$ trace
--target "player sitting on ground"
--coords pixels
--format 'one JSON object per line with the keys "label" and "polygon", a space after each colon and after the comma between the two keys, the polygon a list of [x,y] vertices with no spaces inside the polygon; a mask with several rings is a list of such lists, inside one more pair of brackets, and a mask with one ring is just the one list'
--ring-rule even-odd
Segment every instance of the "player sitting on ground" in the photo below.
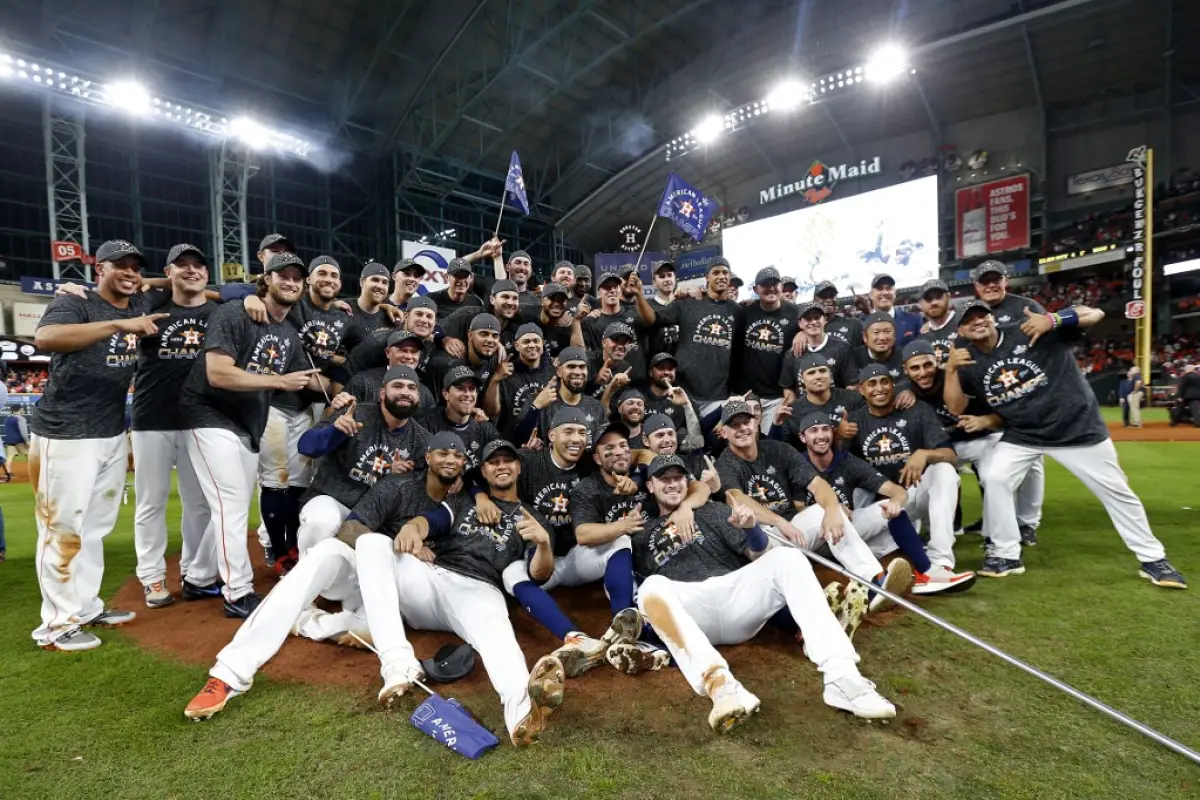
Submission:
{"label": "player sitting on ground", "polygon": [[786,607],[803,634],[806,655],[824,675],[824,701],[831,706],[868,719],[895,717],[895,708],[857,671],[855,650],[828,606],[825,596],[806,557],[800,551],[780,546],[770,550],[766,533],[755,523],[754,514],[746,505],[711,502],[695,512],[694,534],[686,539],[670,517],[683,503],[688,483],[686,466],[675,456],[657,456],[648,468],[647,486],[661,514],[648,519],[643,530],[633,535],[636,569],[646,577],[639,590],[639,607],[668,648],[694,692],[706,695],[714,702],[707,721],[719,733],[759,710],[760,701],[735,679],[714,645],[743,643],[753,637],[773,615]]}

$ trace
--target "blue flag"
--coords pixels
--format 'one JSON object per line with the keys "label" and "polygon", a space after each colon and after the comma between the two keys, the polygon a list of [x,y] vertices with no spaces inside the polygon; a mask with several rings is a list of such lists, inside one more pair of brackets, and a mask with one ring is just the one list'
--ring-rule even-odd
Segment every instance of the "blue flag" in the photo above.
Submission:
{"label": "blue flag", "polygon": [[530,209],[522,169],[517,152],[513,150],[506,179],[506,197],[511,196],[515,201],[518,208],[528,216]]}
{"label": "blue flag", "polygon": [[672,172],[669,178],[658,209],[658,216],[668,218],[697,242],[701,241],[711,219],[718,207],[715,202]]}

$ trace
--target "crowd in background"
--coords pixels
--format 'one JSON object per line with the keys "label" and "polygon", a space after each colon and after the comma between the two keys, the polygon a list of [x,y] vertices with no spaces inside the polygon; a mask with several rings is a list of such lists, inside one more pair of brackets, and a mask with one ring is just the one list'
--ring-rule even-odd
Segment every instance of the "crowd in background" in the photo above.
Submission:
{"label": "crowd in background", "polygon": [[39,368],[37,369],[18,369],[10,370],[5,377],[5,381],[8,391],[12,393],[42,393],[48,378],[48,368]]}

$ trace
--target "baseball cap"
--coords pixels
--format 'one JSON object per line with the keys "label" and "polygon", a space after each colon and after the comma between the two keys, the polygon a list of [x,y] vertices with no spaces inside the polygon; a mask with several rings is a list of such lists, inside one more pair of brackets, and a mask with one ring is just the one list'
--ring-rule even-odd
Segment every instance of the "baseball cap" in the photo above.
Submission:
{"label": "baseball cap", "polygon": [[555,414],[552,422],[551,429],[557,428],[569,424],[575,424],[583,426],[586,428],[590,426],[583,411],[576,407],[568,406],[562,406]]}
{"label": "baseball cap", "polygon": [[598,286],[602,286],[607,282],[611,280],[620,282],[621,278],[620,275],[614,272],[602,272],[599,276],[597,283]]}
{"label": "baseball cap", "polygon": [[96,263],[116,261],[127,256],[135,256],[144,268],[147,264],[146,259],[137,247],[125,240],[111,240],[103,243],[97,250],[95,254]]}
{"label": "baseball cap", "polygon": [[650,366],[656,366],[661,363],[669,361],[673,364],[677,365],[678,362],[673,354],[666,352],[661,352],[654,355],[650,361]]}
{"label": "baseball cap", "polygon": [[784,288],[791,286],[793,290],[799,287],[795,278],[791,276],[781,276],[781,283]]}
{"label": "baseball cap", "polygon": [[806,431],[815,426],[820,425],[832,425],[831,419],[828,413],[817,411],[807,413],[800,421],[799,426],[799,431]]}
{"label": "baseball cap", "polygon": [[[313,259],[308,266],[309,273],[314,270],[319,266],[328,265],[333,267],[338,270],[339,274],[341,270],[340,265],[334,258],[326,255],[321,255]],[[377,266],[382,268],[382,265],[368,263],[360,275],[364,276],[375,273],[368,272],[372,266]],[[387,275],[386,270],[381,274]]]}
{"label": "baseball cap", "polygon": [[479,379],[475,372],[469,367],[464,365],[460,365],[454,367],[448,371],[443,382],[443,387],[449,387],[457,385],[466,381],[473,381],[478,387],[479,383]]}
{"label": "baseball cap", "polygon": [[873,324],[883,322],[895,326],[895,321],[892,316],[886,312],[880,311],[876,311],[864,317],[862,322],[864,331]]}
{"label": "baseball cap", "polygon": [[510,262],[519,258],[523,258],[524,259],[530,261],[532,260],[528,253],[523,250],[517,250],[510,254],[509,259]]}
{"label": "baseball cap", "polygon": [[410,258],[406,258],[397,262],[393,268],[393,273],[411,270],[418,270],[423,277],[427,272],[426,268],[418,262]]}
{"label": "baseball cap", "polygon": [[447,267],[447,274],[454,275],[466,273],[471,275],[472,271],[471,265],[464,259],[460,258],[455,258],[450,261]]}
{"label": "baseball cap", "polygon": [[648,465],[646,473],[647,477],[654,477],[672,468],[682,469],[686,476],[688,471],[686,465],[677,455],[669,454],[667,455],[657,455]]}
{"label": "baseball cap", "polygon": [[303,274],[307,275],[308,271],[305,264],[295,253],[288,251],[272,254],[265,267],[265,272],[277,272],[289,267],[296,267]]}
{"label": "baseball cap", "polygon": [[[206,267],[208,266],[208,259],[200,248],[191,244],[177,244],[171,248],[166,261],[167,265],[172,265],[185,254],[190,254],[196,256],[201,263]],[[97,262],[99,259],[99,253],[97,253]]]}
{"label": "baseball cap", "polygon": [[460,436],[452,431],[438,431],[428,440],[425,451],[427,453],[437,450],[452,450],[460,453],[464,453],[466,448]]}
{"label": "baseball cap", "polygon": [[886,366],[879,363],[871,363],[863,367],[858,374],[857,378],[857,382],[861,384],[874,377],[892,377]]}
{"label": "baseball cap", "polygon": [[568,294],[566,287],[563,284],[555,282],[546,283],[542,288],[541,295],[544,298],[549,298],[558,295],[563,295],[565,298]]}
{"label": "baseball cap", "polygon": [[758,271],[755,278],[755,285],[758,286],[781,282],[781,278],[777,269],[773,267],[767,267]]}
{"label": "baseball cap", "polygon": [[902,359],[906,362],[913,357],[925,355],[935,356],[935,352],[932,345],[929,341],[922,339],[918,339],[910,342],[905,346],[902,352]]}
{"label": "baseball cap", "polygon": [[558,357],[559,366],[574,362],[587,362],[587,353],[585,349],[581,347],[567,347],[562,350]]}
{"label": "baseball cap", "polygon": [[822,317],[826,316],[824,307],[818,303],[810,301],[797,304],[797,314],[798,318],[802,318],[811,312],[816,312],[820,313]]}
{"label": "baseball cap", "polygon": [[643,427],[642,434],[644,438],[659,430],[670,429],[675,430],[675,426],[670,417],[665,414],[658,413],[648,415],[643,422]]}
{"label": "baseball cap", "polygon": [[643,393],[637,389],[631,387],[623,390],[618,396],[616,402],[617,408],[627,400],[639,399],[645,401],[645,397]]}
{"label": "baseball cap", "polygon": [[418,309],[425,309],[437,312],[437,304],[427,295],[419,295],[409,299],[406,310],[411,311]]}
{"label": "baseball cap", "polygon": [[961,310],[961,315],[959,319],[959,324],[966,322],[968,317],[975,311],[979,311],[984,313],[991,314],[992,310],[988,304],[981,300],[975,299],[964,306]]}
{"label": "baseball cap", "polygon": [[570,269],[573,275],[575,274],[575,267],[571,262],[563,260],[565,261],[560,261],[555,264],[554,271],[555,272],[564,267]]}
{"label": "baseball cap", "polygon": [[394,347],[401,346],[410,342],[414,343],[419,347],[423,346],[423,341],[419,335],[410,331],[402,330],[391,332],[386,341],[386,347]]}
{"label": "baseball cap", "polygon": [[294,245],[289,239],[282,234],[278,233],[272,233],[264,237],[260,243],[258,250],[260,252],[277,245],[284,245],[289,251],[294,252]]}
{"label": "baseball cap", "polygon": [[806,353],[801,359],[799,363],[799,370],[801,374],[809,370],[821,367],[829,367],[828,360],[815,353]]}
{"label": "baseball cap", "polygon": [[580,264],[574,265],[574,272],[577,279],[585,276],[591,279],[592,275],[592,271],[588,266]]}
{"label": "baseball cap", "polygon": [[618,273],[621,278],[624,279],[637,271],[637,266],[634,264],[624,264],[619,268]]}
{"label": "baseball cap", "polygon": [[383,377],[381,384],[385,386],[389,383],[396,380],[404,380],[419,384],[420,380],[418,374],[413,368],[403,365],[399,365],[388,368]]}
{"label": "baseball cap", "polygon": [[635,334],[631,326],[623,322],[613,322],[605,328],[603,335],[603,339],[614,339],[619,336],[623,336],[627,337],[631,340],[635,338]]}
{"label": "baseball cap", "polygon": [[494,315],[486,313],[482,313],[475,316],[472,320],[469,327],[469,331],[473,332],[483,330],[487,330],[492,331],[498,334],[500,331],[500,325],[499,321]]}
{"label": "baseball cap", "polygon": [[670,261],[664,261],[654,265],[653,269],[654,275],[663,270],[667,270],[673,272],[676,270],[675,264]]}
{"label": "baseball cap", "polygon": [[721,420],[721,424],[727,424],[735,417],[743,414],[753,416],[753,408],[746,402],[740,400],[736,400],[727,403],[722,409]]}
{"label": "baseball cap", "polygon": [[1009,277],[1009,270],[1005,263],[995,259],[990,259],[983,262],[974,268],[971,273],[971,277],[974,282],[978,282],[985,276],[989,274],[995,273],[1005,277]]}
{"label": "baseball cap", "polygon": [[[366,278],[372,276],[378,275],[386,278],[390,278],[390,273],[386,267],[381,263],[372,261],[367,263],[360,272],[360,279]],[[332,259],[328,260],[336,266],[338,264]]]}
{"label": "baseball cap", "polygon": [[535,335],[540,339],[544,339],[544,335],[540,326],[535,323],[530,322],[522,324],[518,327],[515,333],[514,341],[518,341],[526,335]]}
{"label": "baseball cap", "polygon": [[463,643],[458,645],[448,644],[441,647],[433,657],[420,660],[421,667],[428,679],[440,683],[447,683],[455,681],[467,676],[473,669],[475,665],[475,651],[469,644]]}
{"label": "baseball cap", "polygon": [[814,290],[814,297],[818,297],[831,291],[836,298],[838,290],[835,284],[831,281],[825,280],[817,284]]}
{"label": "baseball cap", "polygon": [[706,275],[715,268],[721,266],[731,270],[733,270],[728,260],[722,256],[711,258],[706,268]]}
{"label": "baseball cap", "polygon": [[611,433],[615,433],[625,439],[629,439],[631,435],[631,431],[627,425],[619,419],[609,421],[594,439],[596,446],[602,441],[604,437]]}
{"label": "baseball cap", "polygon": [[929,279],[921,286],[920,293],[920,297],[924,298],[929,292],[936,291],[940,291],[945,293],[949,293],[949,287],[944,281],[937,279]]}
{"label": "baseball cap", "polygon": [[490,295],[493,297],[503,292],[520,293],[516,283],[508,279],[499,279],[493,284]]}
{"label": "baseball cap", "polygon": [[511,443],[502,439],[495,439],[487,443],[482,450],[481,458],[481,462],[486,462],[493,455],[499,451],[505,450],[511,452],[512,455],[519,458],[519,453],[516,447]]}
{"label": "baseball cap", "polygon": [[745,285],[745,282],[738,276],[734,275],[731,279],[731,285],[735,287],[741,287]]}
{"label": "baseball cap", "polygon": [[872,278],[871,285],[871,289],[878,288],[879,284],[889,283],[894,286],[896,283],[895,279],[890,275],[886,273],[879,273]]}

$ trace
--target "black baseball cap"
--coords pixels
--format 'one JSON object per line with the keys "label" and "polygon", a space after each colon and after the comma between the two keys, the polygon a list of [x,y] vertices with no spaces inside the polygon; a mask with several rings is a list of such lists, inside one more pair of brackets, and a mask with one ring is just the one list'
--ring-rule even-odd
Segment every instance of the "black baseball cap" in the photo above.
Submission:
{"label": "black baseball cap", "polygon": [[1009,277],[1009,269],[1005,263],[995,259],[989,259],[976,266],[971,273],[971,277],[974,282],[978,282],[986,275],[995,273],[1005,277]]}
{"label": "black baseball cap", "polygon": [[673,272],[675,272],[676,268],[674,263],[670,261],[663,261],[653,266],[653,273],[656,274],[661,271],[666,270]]}
{"label": "black baseball cap", "polygon": [[444,430],[436,433],[428,440],[425,451],[427,453],[437,450],[450,450],[465,453],[466,448],[460,436],[453,432]]}
{"label": "black baseball cap", "polygon": [[831,281],[825,280],[817,284],[814,290],[814,297],[818,297],[831,291],[836,298],[838,290],[835,284]]}
{"label": "black baseball cap", "polygon": [[816,312],[820,313],[822,317],[826,316],[824,308],[821,304],[810,301],[797,304],[797,314],[798,318],[802,318],[811,312]]}
{"label": "black baseball cap", "polygon": [[722,424],[727,424],[735,417],[743,414],[753,416],[753,409],[747,402],[740,400],[735,400],[729,402],[723,407],[720,420]]}
{"label": "black baseball cap", "polygon": [[969,316],[976,311],[988,314],[993,313],[991,307],[985,302],[979,299],[975,299],[965,305],[961,310],[961,314],[959,320],[959,326],[966,322]]}
{"label": "black baseball cap", "polygon": [[405,258],[396,263],[392,271],[394,275],[397,272],[402,272],[412,270],[419,270],[421,276],[424,276],[427,272],[426,268],[418,262],[410,258]]}
{"label": "black baseball cap", "polygon": [[388,368],[383,377],[381,385],[385,386],[389,383],[396,380],[403,380],[410,381],[416,384],[420,384],[420,379],[417,373],[413,368],[403,365],[397,365]]}
{"label": "black baseball cap", "polygon": [[645,397],[643,393],[636,388],[630,387],[623,390],[618,396],[616,402],[616,407],[618,407],[626,401],[633,399],[639,399],[645,402]]}
{"label": "black baseball cap", "polygon": [[745,285],[744,281],[738,276],[734,275],[731,279],[731,285],[735,287],[741,287]]}
{"label": "black baseball cap", "polygon": [[614,339],[619,336],[624,336],[632,340],[636,338],[634,331],[631,326],[623,322],[613,322],[606,327],[603,334],[603,339]]}
{"label": "black baseball cap", "polygon": [[501,328],[499,320],[493,314],[484,313],[480,313],[473,318],[469,327],[469,331],[472,332],[483,330],[488,330],[499,334]]}
{"label": "black baseball cap", "polygon": [[877,288],[880,284],[889,283],[895,287],[896,282],[895,279],[890,275],[886,273],[879,273],[873,277],[870,285],[872,289]]}
{"label": "black baseball cap", "polygon": [[308,270],[304,262],[294,252],[284,251],[272,255],[265,267],[265,272],[277,272],[289,267],[296,267],[302,274],[307,275]]}
{"label": "black baseball cap", "polygon": [[801,375],[809,370],[821,367],[830,368],[827,359],[815,353],[809,353],[805,354],[801,359],[798,366]]}
{"label": "black baseball cap", "polygon": [[399,330],[391,332],[386,341],[386,347],[398,347],[410,342],[415,344],[419,347],[423,347],[424,342],[419,335],[413,332],[404,330]]}
{"label": "black baseball cap", "polygon": [[550,298],[556,295],[568,296],[568,292],[566,288],[563,284],[555,282],[546,283],[542,288],[541,295],[544,298]]}
{"label": "black baseball cap", "polygon": [[711,258],[706,268],[706,275],[717,267],[722,266],[732,271],[732,268],[728,260],[722,256]]}
{"label": "black baseball cap", "polygon": [[544,335],[540,326],[535,323],[529,322],[519,326],[515,332],[514,341],[518,341],[528,335],[535,335],[540,339],[544,339]]}
{"label": "black baseball cap", "polygon": [[670,417],[665,414],[659,413],[654,413],[647,416],[643,423],[642,434],[644,438],[657,431],[667,429],[676,430],[675,426]]}
{"label": "black baseball cap", "polygon": [[[341,270],[340,265],[335,259],[327,255],[321,255],[311,260],[308,266],[308,271],[311,272],[320,266],[328,265],[337,269],[340,275]],[[370,274],[376,274],[368,272],[372,266],[383,267],[381,265],[368,263],[361,274],[364,277]],[[386,270],[382,274],[387,275]]]}
{"label": "black baseball cap", "polygon": [[949,287],[945,282],[939,279],[929,279],[920,287],[920,297],[925,298],[930,292],[939,291],[949,294]]}
{"label": "black baseball cap", "polygon": [[447,267],[447,274],[456,275],[464,273],[471,274],[472,270],[470,263],[461,258],[455,258],[450,261]]}
{"label": "black baseball cap", "polygon": [[673,468],[677,468],[682,470],[686,476],[688,472],[686,465],[677,455],[668,454],[655,456],[648,466],[646,474],[648,478],[655,477],[669,469]]}
{"label": "black baseball cap", "polygon": [[257,251],[261,252],[278,245],[283,245],[290,252],[294,252],[295,248],[292,242],[282,234],[278,233],[272,233],[263,238]]}
{"label": "black baseball cap", "polygon": [[864,366],[857,375],[857,382],[861,384],[874,377],[884,377],[893,378],[885,365],[878,363],[872,363]]}
{"label": "black baseball cap", "polygon": [[621,279],[620,275],[614,272],[602,272],[599,277],[597,283],[598,286],[602,286],[610,280],[617,281],[619,282]]}
{"label": "black baseball cap", "polygon": [[597,446],[609,433],[614,433],[627,440],[631,437],[631,432],[629,428],[624,422],[619,419],[615,419],[608,422],[595,438],[594,442]]}
{"label": "black baseball cap", "polygon": [[519,459],[519,450],[511,443],[502,439],[495,439],[490,441],[484,446],[481,456],[481,462],[486,462],[496,453],[500,451],[508,451],[515,457]]}
{"label": "black baseball cap", "polygon": [[575,266],[571,262],[563,260],[556,263],[552,274],[562,268],[567,268],[571,271],[573,276],[575,273]]}
{"label": "black baseball cap", "polygon": [[755,286],[761,286],[773,283],[778,283],[782,280],[779,271],[773,267],[767,267],[758,271],[755,278]]}
{"label": "black baseball cap", "polygon": [[436,312],[438,307],[435,302],[428,295],[418,295],[409,299],[407,303],[406,310],[411,311],[422,308]]}
{"label": "black baseball cap", "polygon": [[469,367],[464,365],[458,365],[449,370],[443,382],[443,387],[446,388],[468,381],[474,382],[478,388],[480,382],[478,377],[474,371]]}
{"label": "black baseball cap", "polygon": [[490,295],[494,297],[499,294],[505,292],[510,292],[519,294],[519,290],[515,282],[508,279],[500,279],[495,281],[491,289]]}
{"label": "black baseball cap", "polygon": [[551,429],[557,428],[569,424],[577,424],[590,429],[590,425],[583,411],[576,407],[570,406],[563,406],[554,415],[551,425]]}
{"label": "black baseball cap", "polygon": [[585,277],[592,278],[592,271],[587,265],[578,264],[574,266],[574,272],[577,279],[580,277]]}
{"label": "black baseball cap", "polygon": [[927,340],[922,339],[918,339],[910,342],[905,346],[902,352],[902,359],[905,363],[910,359],[917,356],[927,355],[936,357],[935,351],[931,343]]}
{"label": "black baseball cap", "polygon": [[677,360],[673,354],[666,352],[661,352],[654,355],[650,361],[650,366],[652,367],[664,362],[669,361],[677,366],[678,364]]}
{"label": "black baseball cap", "polygon": [[806,431],[815,426],[820,425],[828,425],[832,426],[832,421],[828,413],[817,411],[807,413],[800,421],[799,426],[799,431]]}
{"label": "black baseball cap", "polygon": [[429,680],[440,683],[447,683],[455,681],[467,676],[473,669],[475,665],[475,651],[469,644],[463,643],[458,645],[448,644],[441,647],[433,657],[420,660],[421,668]]}
{"label": "black baseball cap", "polygon": [[560,352],[558,358],[558,363],[560,366],[574,362],[580,362],[587,363],[587,353],[585,349],[581,347],[567,347]]}
{"label": "black baseball cap", "polygon": [[[372,261],[366,264],[360,273],[360,279],[364,279],[371,276],[382,276],[389,279],[391,274],[388,270],[382,263]],[[336,267],[336,263],[331,259],[330,260]]]}
{"label": "black baseball cap", "polygon": [[533,261],[529,255],[526,251],[522,250],[517,250],[510,254],[509,258],[509,262],[519,258],[522,258],[529,261]]}
{"label": "black baseball cap", "polygon": [[147,266],[147,262],[141,251],[130,242],[123,240],[111,240],[103,243],[96,251],[95,258],[97,264],[104,262],[112,262],[128,256],[136,257],[143,268]]}
{"label": "black baseball cap", "polygon": [[[168,266],[172,265],[185,254],[190,254],[194,256],[207,268],[209,264],[208,259],[200,248],[191,244],[177,244],[171,248],[168,254],[166,262]],[[99,251],[97,254],[97,261],[99,261]]]}
{"label": "black baseball cap", "polygon": [[893,317],[886,312],[880,311],[876,311],[864,317],[862,323],[864,331],[874,323],[884,322],[895,327],[895,321]]}
{"label": "black baseball cap", "polygon": [[791,276],[781,276],[781,284],[785,289],[790,286],[793,290],[799,287],[795,278]]}

